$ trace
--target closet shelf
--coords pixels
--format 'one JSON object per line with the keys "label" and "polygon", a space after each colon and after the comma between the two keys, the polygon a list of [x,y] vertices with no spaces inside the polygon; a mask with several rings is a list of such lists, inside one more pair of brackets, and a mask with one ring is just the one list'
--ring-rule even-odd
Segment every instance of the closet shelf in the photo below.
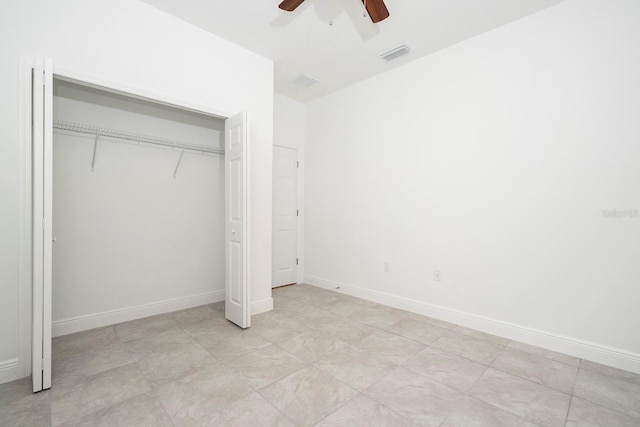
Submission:
{"label": "closet shelf", "polygon": [[139,142],[150,144],[161,145],[161,146],[210,154],[219,154],[224,155],[224,150],[219,148],[211,147],[204,145],[192,144],[146,135],[111,129],[80,124],[61,121],[53,121],[53,128],[63,130],[93,135],[97,137],[102,136]]}

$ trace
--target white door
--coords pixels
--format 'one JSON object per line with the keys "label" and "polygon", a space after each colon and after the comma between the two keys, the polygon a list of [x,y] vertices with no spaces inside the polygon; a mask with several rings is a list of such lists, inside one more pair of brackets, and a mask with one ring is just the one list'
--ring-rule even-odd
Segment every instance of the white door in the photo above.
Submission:
{"label": "white door", "polygon": [[240,113],[226,120],[225,125],[225,315],[228,320],[243,328],[250,327],[249,263],[248,238],[248,214],[249,210],[248,201],[248,163],[249,151],[246,113]]}
{"label": "white door", "polygon": [[297,252],[297,225],[299,212],[297,200],[297,170],[298,165],[297,156],[297,150],[282,147],[274,146],[273,157],[273,230],[272,283],[273,287],[296,283],[298,259]]}
{"label": "white door", "polygon": [[32,139],[33,161],[33,217],[32,242],[33,314],[32,369],[33,391],[37,392],[51,387],[51,329],[52,255],[52,111],[53,82],[52,60],[38,58],[33,68],[32,87]]}

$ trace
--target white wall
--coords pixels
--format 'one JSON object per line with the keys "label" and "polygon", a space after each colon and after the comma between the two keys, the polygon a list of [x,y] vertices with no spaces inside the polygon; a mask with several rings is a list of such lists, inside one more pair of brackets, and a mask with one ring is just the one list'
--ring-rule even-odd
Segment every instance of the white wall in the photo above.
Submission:
{"label": "white wall", "polygon": [[[306,209],[304,258],[306,281],[329,288],[340,284],[344,291],[524,341],[640,372],[640,286],[640,218],[603,218],[603,209],[640,210],[640,86],[637,79],[640,74],[640,1],[572,0],[479,36],[316,101],[308,106],[305,187]],[[441,269],[442,283],[433,282],[433,269]],[[383,262],[390,262],[390,273],[383,273]]]}
{"label": "white wall", "polygon": [[0,382],[27,373],[29,362],[24,360],[28,347],[20,331],[26,327],[20,316],[20,304],[24,305],[28,279],[20,275],[20,262],[25,263],[24,230],[29,227],[23,223],[25,200],[22,180],[26,162],[21,141],[24,122],[21,92],[25,87],[22,78],[21,59],[43,54],[54,59],[54,70],[69,70],[97,81],[168,100],[200,106],[204,109],[232,114],[246,109],[250,117],[251,152],[251,288],[254,311],[269,309],[272,303],[270,296],[271,246],[271,187],[273,119],[273,66],[272,62],[137,1],[66,0],[54,2],[39,0],[6,3],[0,15],[0,86],[0,116],[3,124],[0,131]]}
{"label": "white wall", "polygon": [[[95,170],[91,171],[94,135],[55,130],[54,134],[53,229],[56,240],[53,249],[53,336],[146,316],[150,310],[165,311],[224,300],[224,156],[185,151],[174,179],[173,175],[181,150],[102,137],[97,146]],[[54,120],[58,120],[167,138],[191,144],[224,147],[224,120],[175,111],[113,96],[104,96],[63,86],[58,92],[68,97],[54,97]]]}
{"label": "white wall", "polygon": [[306,105],[285,96],[278,94],[274,94],[274,137],[273,141],[274,145],[300,150],[303,149],[305,137],[306,113]]}

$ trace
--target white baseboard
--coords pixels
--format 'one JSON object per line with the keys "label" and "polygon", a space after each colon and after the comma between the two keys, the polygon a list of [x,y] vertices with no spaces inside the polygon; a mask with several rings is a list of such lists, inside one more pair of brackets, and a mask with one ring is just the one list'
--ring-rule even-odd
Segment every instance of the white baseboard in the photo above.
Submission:
{"label": "white baseboard", "polygon": [[[104,312],[52,322],[52,336],[54,337],[110,325],[146,317],[199,306],[225,300],[225,290],[213,292],[169,300]],[[18,359],[10,359],[5,361],[0,361],[0,385],[23,377],[21,366]],[[252,316],[254,315],[273,310],[273,298],[269,298],[251,303]]]}
{"label": "white baseboard", "polygon": [[264,300],[254,301],[251,305],[251,314],[254,315],[273,310],[273,300],[270,296],[269,298],[263,299]]}
{"label": "white baseboard", "polygon": [[0,384],[12,381],[23,377],[20,364],[19,359],[15,359],[11,359],[0,361]]}
{"label": "white baseboard", "polygon": [[640,374],[640,354],[632,353],[602,345],[531,328],[427,303],[382,292],[362,288],[306,274],[303,281],[307,284],[334,291],[430,317],[481,331],[558,352]]}
{"label": "white baseboard", "polygon": [[225,300],[225,290],[220,290],[201,294],[162,301],[131,307],[114,310],[66,319],[52,322],[52,336],[54,337],[106,326],[151,316],[199,306]]}

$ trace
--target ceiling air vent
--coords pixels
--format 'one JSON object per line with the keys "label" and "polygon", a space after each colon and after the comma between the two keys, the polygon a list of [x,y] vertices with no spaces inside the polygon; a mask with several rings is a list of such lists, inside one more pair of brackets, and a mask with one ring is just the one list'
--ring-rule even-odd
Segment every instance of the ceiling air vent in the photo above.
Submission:
{"label": "ceiling air vent", "polygon": [[397,58],[410,52],[411,50],[408,46],[404,45],[400,46],[381,54],[380,56],[384,61],[389,62]]}
{"label": "ceiling air vent", "polygon": [[292,81],[295,84],[302,87],[307,88],[319,82],[315,79],[309,76],[307,76],[303,74],[301,74]]}

